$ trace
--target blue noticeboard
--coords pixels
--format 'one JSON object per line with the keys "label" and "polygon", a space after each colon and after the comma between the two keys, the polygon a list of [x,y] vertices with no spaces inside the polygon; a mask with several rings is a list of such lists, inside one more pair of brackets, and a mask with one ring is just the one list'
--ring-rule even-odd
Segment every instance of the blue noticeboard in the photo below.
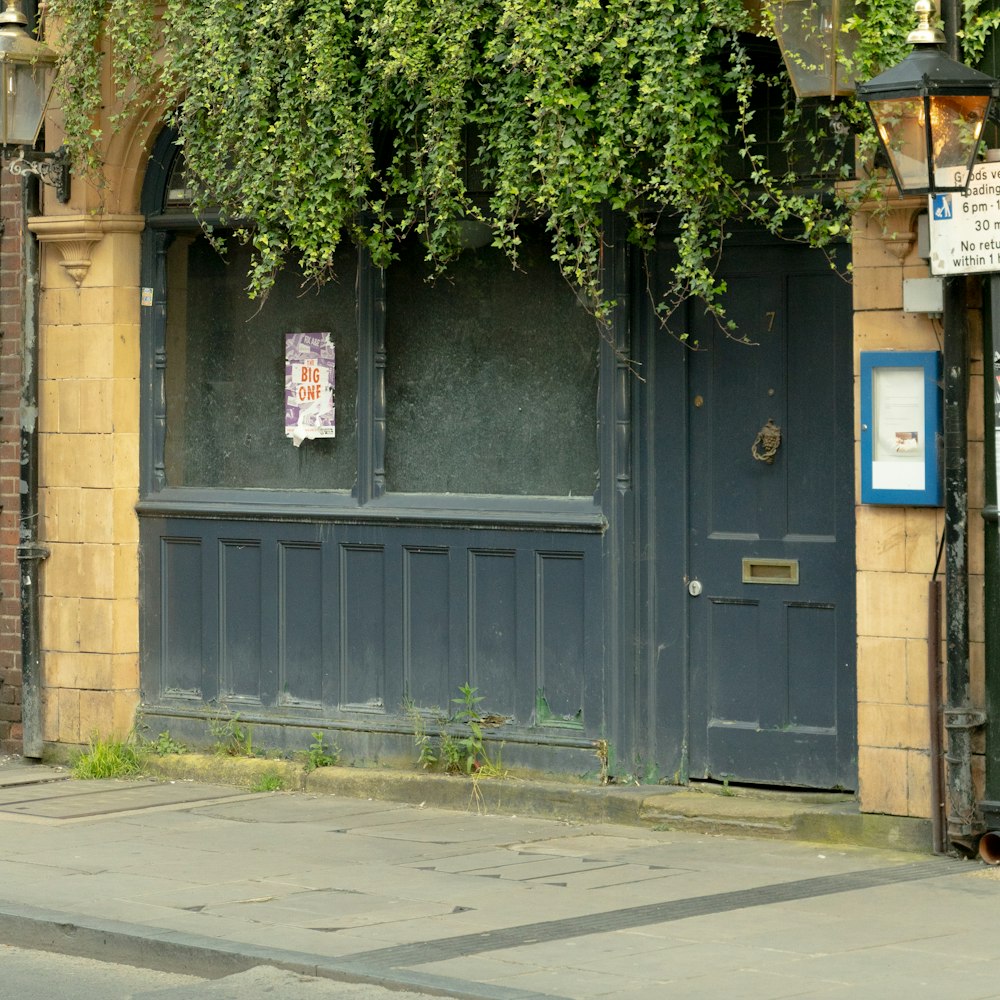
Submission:
{"label": "blue noticeboard", "polygon": [[942,506],[942,455],[941,353],[934,351],[879,351],[861,353],[861,498],[863,503],[897,505]]}

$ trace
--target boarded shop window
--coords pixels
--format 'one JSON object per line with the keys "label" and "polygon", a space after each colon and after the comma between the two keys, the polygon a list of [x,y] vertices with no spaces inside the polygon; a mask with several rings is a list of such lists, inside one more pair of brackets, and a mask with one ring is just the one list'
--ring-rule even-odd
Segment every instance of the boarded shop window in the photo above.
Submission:
{"label": "boarded shop window", "polygon": [[[466,250],[445,276],[431,282],[421,243],[409,240],[386,273],[385,452],[372,454],[376,466],[383,457],[389,493],[591,498],[598,482],[597,416],[600,335],[596,321],[559,274],[542,228],[524,227],[518,268],[490,246]],[[353,491],[359,471],[359,343],[378,353],[381,327],[357,327],[357,248],[346,242],[336,263],[337,279],[317,289],[291,270],[281,273],[263,304],[245,296],[250,250],[234,242],[222,257],[198,230],[176,229],[167,247],[164,393],[166,400],[166,431],[162,448],[167,488]],[[295,333],[328,336],[335,360],[336,437],[289,440],[285,427],[286,341]],[[378,271],[362,270],[361,281],[379,281]],[[379,384],[368,385],[369,398],[379,398]],[[361,419],[372,420],[372,413],[363,406]],[[369,362],[368,378],[379,378]]]}
{"label": "boarded shop window", "polygon": [[[356,399],[357,395],[357,340],[355,298],[356,251],[348,244],[335,267],[339,278],[316,290],[291,271],[282,272],[264,303],[248,300],[245,289],[250,251],[234,242],[223,259],[201,234],[181,233],[174,237],[167,258],[166,396],[167,414],[165,461],[167,485],[178,487],[350,490],[355,482],[357,461]],[[336,351],[336,438],[306,441],[295,448],[284,433],[285,335],[298,332],[329,333]]]}
{"label": "boarded shop window", "polygon": [[387,273],[387,400],[386,477],[390,492],[557,496],[592,496],[597,480],[598,329],[594,318],[580,303],[550,258],[548,243],[541,229],[525,229],[516,271],[501,252],[489,247],[466,250],[443,278],[430,283],[421,243],[409,241]]}

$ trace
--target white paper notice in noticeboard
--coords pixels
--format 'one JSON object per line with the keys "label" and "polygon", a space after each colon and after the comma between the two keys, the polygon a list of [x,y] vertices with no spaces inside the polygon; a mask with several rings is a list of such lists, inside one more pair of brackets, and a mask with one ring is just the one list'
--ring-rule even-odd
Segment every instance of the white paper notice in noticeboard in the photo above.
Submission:
{"label": "white paper notice in noticeboard", "polygon": [[897,490],[924,490],[926,486],[926,456],[924,394],[924,369],[919,367],[884,367],[873,370],[872,404],[873,446],[872,486],[876,489]]}
{"label": "white paper notice in noticeboard", "polygon": [[335,348],[329,333],[290,333],[286,335],[285,354],[285,433],[297,448],[304,440],[335,437]]}

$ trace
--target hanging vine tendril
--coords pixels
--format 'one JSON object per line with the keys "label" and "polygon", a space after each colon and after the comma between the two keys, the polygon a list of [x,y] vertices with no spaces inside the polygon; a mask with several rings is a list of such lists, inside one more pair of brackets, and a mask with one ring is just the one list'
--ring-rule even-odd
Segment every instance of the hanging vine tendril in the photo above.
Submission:
{"label": "hanging vine tendril", "polygon": [[[868,193],[836,186],[851,176],[850,150],[858,133],[862,155],[875,147],[862,113],[850,100],[837,107],[838,136],[829,134],[830,108],[809,115],[796,105],[781,69],[760,67],[751,50],[754,37],[771,33],[765,6],[731,0],[302,0],[49,0],[49,22],[61,25],[61,104],[76,165],[99,181],[108,130],[170,106],[199,209],[216,206],[227,220],[253,220],[240,233],[255,249],[249,291],[263,294],[288,258],[316,281],[329,277],[339,242],[347,236],[367,246],[379,265],[391,261],[398,238],[415,231],[436,267],[443,270],[460,248],[461,222],[470,218],[490,225],[494,242],[516,260],[518,219],[545,218],[554,258],[599,314],[610,306],[600,284],[604,223],[609,207],[627,217],[631,241],[650,248],[658,226],[674,240],[675,259],[661,306],[665,318],[684,299],[698,297],[721,318],[724,287],[714,273],[730,220],[738,216],[821,247],[846,236],[857,201]],[[900,55],[910,0],[859,0],[853,26],[862,35],[849,74],[864,79]],[[766,122],[755,98],[764,88],[780,95],[785,107],[782,167],[762,149]],[[105,78],[115,93],[101,93]]]}

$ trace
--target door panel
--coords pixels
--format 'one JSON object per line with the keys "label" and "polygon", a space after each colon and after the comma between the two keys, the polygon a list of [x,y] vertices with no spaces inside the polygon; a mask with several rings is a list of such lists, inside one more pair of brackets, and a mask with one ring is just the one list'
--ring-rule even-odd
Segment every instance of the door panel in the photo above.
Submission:
{"label": "door panel", "polygon": [[[708,316],[697,317],[693,330],[700,347],[689,355],[689,513],[688,576],[701,584],[700,594],[688,597],[691,776],[823,787],[854,784],[854,588],[851,306],[849,288],[820,254],[789,246],[731,248],[725,260],[726,309],[752,346],[728,338]],[[780,443],[770,463],[756,437],[770,421],[780,429]]]}

